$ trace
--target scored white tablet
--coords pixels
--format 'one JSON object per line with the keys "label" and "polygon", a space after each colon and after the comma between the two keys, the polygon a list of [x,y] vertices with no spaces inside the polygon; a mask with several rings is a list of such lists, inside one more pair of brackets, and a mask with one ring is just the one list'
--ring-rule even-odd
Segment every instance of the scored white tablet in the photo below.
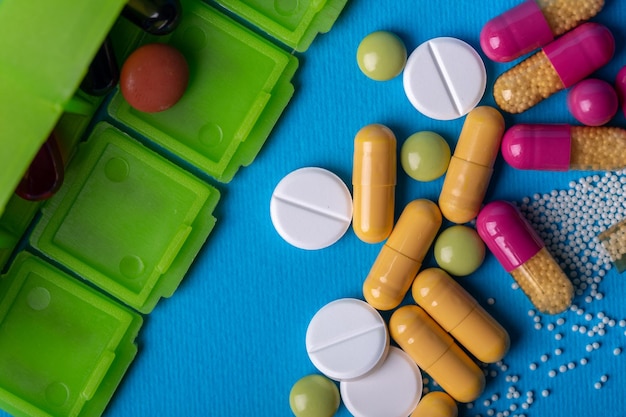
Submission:
{"label": "scored white tablet", "polygon": [[408,417],[416,407],[421,397],[423,386],[423,382],[421,372],[416,364],[408,354],[396,347],[390,347],[385,361],[377,368],[363,377],[349,381],[341,381],[340,386],[341,397],[346,407],[354,417]]}
{"label": "scored white tablet", "polygon": [[270,214],[273,225],[281,237],[290,244],[301,249],[313,250],[325,248],[333,244],[345,234],[351,222],[353,209],[351,193],[344,182],[335,174],[325,169],[316,167],[307,167],[298,169],[290,173],[281,180],[275,188],[270,201]]}
{"label": "scored white tablet", "polygon": [[327,304],[316,313],[309,324],[306,334],[306,347],[309,357],[317,369],[329,378],[336,380],[348,380],[360,377],[371,371],[385,359],[389,346],[389,336],[385,322],[378,311],[362,300],[351,298],[343,298]]}
{"label": "scored white tablet", "polygon": [[486,87],[486,71],[484,63],[474,48],[465,42],[456,38],[448,37],[439,37],[427,41],[418,46],[409,57],[403,73],[403,83],[406,95],[413,106],[424,115],[437,120],[452,120],[463,116],[477,106],[484,94]]}

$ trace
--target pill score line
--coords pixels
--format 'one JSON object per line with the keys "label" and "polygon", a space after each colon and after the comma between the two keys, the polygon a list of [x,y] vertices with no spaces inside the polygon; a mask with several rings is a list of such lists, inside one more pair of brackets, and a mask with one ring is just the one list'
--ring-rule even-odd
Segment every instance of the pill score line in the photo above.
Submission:
{"label": "pill score line", "polygon": [[342,337],[337,337],[328,341],[327,343],[321,344],[317,346],[309,346],[308,353],[310,354],[319,352],[355,338],[371,333],[379,331],[382,327],[384,331],[387,332],[386,326],[382,323],[381,323],[374,326],[355,331],[349,334],[343,334]]}
{"label": "pill score line", "polygon": [[304,210],[330,218],[338,220],[342,222],[351,221],[351,217],[342,216],[338,213],[328,210],[324,209],[324,207],[304,203],[301,201],[279,193],[273,195],[273,198],[276,200]]}
{"label": "pill score line", "polygon": [[427,43],[428,49],[440,77],[443,81],[444,88],[455,108],[459,117],[464,114],[463,107],[457,92],[453,88],[453,81],[449,74],[439,51],[434,43],[429,41]]}

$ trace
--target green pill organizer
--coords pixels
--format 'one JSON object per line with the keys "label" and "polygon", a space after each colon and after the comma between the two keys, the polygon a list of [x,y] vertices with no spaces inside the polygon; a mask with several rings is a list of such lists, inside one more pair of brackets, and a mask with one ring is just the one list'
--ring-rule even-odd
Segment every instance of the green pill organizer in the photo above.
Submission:
{"label": "green pill organizer", "polygon": [[[177,29],[165,38],[151,36],[125,21],[119,21],[112,33],[115,49],[131,52],[140,45],[153,42],[164,42],[173,46],[184,54],[190,68],[189,85],[182,99],[171,108],[160,113],[143,113],[130,106],[118,90],[107,109],[113,118],[141,134],[222,183],[230,181],[240,166],[251,163],[294,92],[290,81],[298,66],[298,61],[294,56],[250,31],[215,9],[197,1],[182,1],[183,17]],[[129,42],[123,48],[119,39]]]}
{"label": "green pill organizer", "polygon": [[15,259],[6,275],[0,281],[0,403],[3,409],[14,415],[35,417],[91,415],[100,415],[138,350],[134,342],[142,323],[141,316],[31,254],[22,251]]}
{"label": "green pill organizer", "polygon": [[[0,167],[0,271],[4,271],[0,278],[0,409],[13,415],[34,417],[101,416],[138,350],[134,342],[142,324],[142,314],[149,314],[161,298],[172,296],[216,223],[213,213],[221,194],[210,182],[228,183],[240,168],[252,163],[295,91],[291,81],[300,63],[292,51],[305,52],[317,34],[330,30],[347,0],[216,1],[181,0],[183,14],[179,26],[170,35],[158,37],[145,33],[120,16],[126,0],[78,2],[71,0],[0,0],[0,21],[4,34],[0,39],[0,91],[11,99],[0,102]],[[91,97],[77,89],[90,63],[107,34],[111,38],[119,64],[138,46],[152,42],[167,42],[181,51],[189,63],[190,77],[187,91],[175,107],[152,115],[132,109],[117,90],[110,99]],[[13,193],[30,163],[52,131],[55,135],[66,167],[63,185],[53,197],[43,202],[24,200]]]}
{"label": "green pill organizer", "polygon": [[160,297],[169,297],[177,287],[216,221],[211,214],[219,198],[219,191],[146,148],[109,124],[101,122],[94,129],[87,141],[81,145],[67,173],[68,179],[61,189],[42,210],[42,215],[30,236],[32,247],[58,262],[126,304],[143,313],[150,313]]}

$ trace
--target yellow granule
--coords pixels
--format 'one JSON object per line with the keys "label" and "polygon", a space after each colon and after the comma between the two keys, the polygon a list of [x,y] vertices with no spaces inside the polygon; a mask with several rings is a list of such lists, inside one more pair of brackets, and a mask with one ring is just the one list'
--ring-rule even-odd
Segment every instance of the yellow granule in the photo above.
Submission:
{"label": "yellow granule", "polygon": [[570,306],[573,295],[573,286],[571,282],[545,247],[541,250],[522,265],[512,271],[511,274],[520,287],[539,311],[549,314],[556,314],[565,310]]}
{"label": "yellow granule", "polygon": [[554,69],[544,52],[541,50],[499,76],[494,85],[494,97],[496,102],[501,109],[510,113],[520,113],[532,107],[544,99],[565,88],[559,76]]}
{"label": "yellow granule", "polygon": [[552,32],[556,37],[568,31],[577,26],[581,23],[590,19],[600,12],[604,5],[604,0],[536,0],[551,29]]}
{"label": "yellow granule", "polygon": [[626,130],[615,127],[599,127],[573,126],[570,133],[571,141],[570,169],[577,170],[602,170],[611,171],[626,168]]}

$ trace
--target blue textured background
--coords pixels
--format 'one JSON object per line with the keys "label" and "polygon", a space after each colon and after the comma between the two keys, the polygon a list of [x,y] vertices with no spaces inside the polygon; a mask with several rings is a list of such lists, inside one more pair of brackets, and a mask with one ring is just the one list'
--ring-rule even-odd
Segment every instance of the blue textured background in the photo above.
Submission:
{"label": "blue textured background", "polygon": [[[304,344],[306,325],[318,309],[335,298],[361,297],[361,285],[381,246],[361,243],[351,230],[335,245],[320,251],[303,251],[286,244],[274,230],[269,217],[269,199],[276,184],[286,174],[299,167],[318,166],[334,171],[349,185],[351,180],[353,135],[363,126],[373,122],[386,124],[396,133],[399,144],[412,133],[422,130],[436,130],[454,147],[464,119],[446,122],[430,120],[413,109],[403,93],[401,77],[380,84],[361,75],[354,58],[361,38],[374,30],[391,30],[403,38],[409,52],[426,40],[440,36],[455,36],[478,48],[480,27],[490,18],[519,3],[515,0],[486,0],[478,2],[402,0],[366,1],[350,0],[330,33],[318,37],[308,51],[299,55],[300,67],[294,79],[296,93],[255,162],[239,171],[231,183],[218,185],[223,195],[216,211],[217,225],[185,280],[171,299],[163,300],[148,317],[138,339],[140,352],[107,409],[105,416],[291,416],[288,400],[290,386],[302,376],[317,372],[307,357]],[[511,290],[512,279],[490,254],[478,272],[460,281],[511,333],[512,346],[503,366],[491,365],[485,395],[470,409],[460,406],[460,416],[499,414],[566,417],[598,415],[625,416],[626,353],[614,356],[613,348],[626,348],[625,327],[607,327],[606,335],[592,338],[571,330],[571,325],[585,321],[572,310],[555,317],[542,316],[543,330],[536,330],[528,311],[532,306],[520,291]],[[580,173],[540,173],[515,171],[498,158],[487,198],[515,200],[556,189],[567,189],[569,182],[584,175]],[[612,83],[619,69],[626,64],[626,2],[611,0],[594,20],[606,24],[616,37],[616,54],[610,65],[595,74]],[[588,303],[578,297],[575,301],[597,320],[597,312],[618,320],[626,318],[624,277],[611,270],[598,286],[605,298]],[[565,107],[566,92],[561,92],[520,116],[506,116],[507,126],[520,122],[575,123]],[[442,182],[418,183],[399,170],[396,216],[406,203],[416,198],[437,199]],[[489,85],[481,104],[494,105],[490,87],[497,76],[513,64],[496,64],[485,59]],[[551,378],[547,371],[574,361],[577,367]],[[567,323],[550,333],[545,325],[563,316]],[[531,390],[535,399],[527,411],[518,407]],[[626,128],[622,111],[610,124]],[[609,378],[600,390],[593,386],[605,373]],[[601,347],[589,353],[584,347],[595,340]],[[506,399],[507,393],[519,391],[521,399]],[[342,417],[351,415],[342,405],[337,415]],[[486,407],[483,403],[496,394],[498,399]],[[549,359],[545,364],[538,358],[547,352]],[[435,265],[430,253],[424,264]],[[583,357],[589,360],[585,367],[577,362]],[[531,362],[539,364],[536,371],[528,369]],[[553,336],[557,331],[564,336],[558,342]],[[543,389],[551,391],[547,398],[540,395]],[[553,352],[559,347],[564,352],[559,357]]]}
{"label": "blue textured background", "polygon": [[[488,0],[477,2],[400,0],[370,1],[349,1],[331,32],[318,37],[308,51],[300,55],[301,66],[294,79],[296,93],[254,164],[241,170],[230,184],[219,186],[224,195],[215,212],[219,222],[186,279],[171,299],[162,301],[148,318],[139,338],[140,352],[108,408],[106,416],[290,416],[288,397],[292,384],[303,375],[316,372],[305,352],[304,339],[307,323],[321,306],[340,297],[361,297],[361,284],[381,246],[359,242],[351,230],[336,244],[325,250],[310,252],[297,249],[284,242],[274,230],[269,217],[269,201],[273,188],[284,175],[303,166],[320,166],[336,173],[349,185],[351,178],[353,136],[363,125],[376,122],[390,126],[400,142],[417,130],[439,131],[453,147],[464,120],[443,122],[427,119],[412,108],[403,93],[401,77],[382,83],[369,80],[358,71],[354,56],[360,40],[371,31],[385,29],[399,34],[410,51],[432,37],[451,36],[465,40],[479,50],[478,38],[481,27],[490,18],[517,4],[517,0]],[[537,331],[527,312],[532,307],[522,293],[511,289],[512,280],[490,255],[480,270],[461,282],[510,332],[513,346],[505,359],[508,370],[494,365],[495,377],[489,377],[485,394],[470,411],[461,406],[461,416],[486,415],[489,408],[502,412],[510,408],[506,395],[511,385],[524,397],[532,390],[535,399],[526,416],[556,416],[625,415],[626,355],[613,356],[613,347],[626,348],[625,328],[616,326],[593,340],[569,329],[578,318],[572,311],[561,315],[567,322],[560,330],[564,338],[558,342],[547,330]],[[570,180],[579,178],[582,173],[535,173],[514,171],[499,158],[487,199],[519,200],[525,196],[567,188]],[[626,3],[611,0],[594,20],[606,24],[615,34],[617,51],[612,63],[596,75],[612,83],[626,59]],[[592,314],[603,312],[618,320],[626,317],[624,278],[612,270],[599,285],[604,298],[589,304],[574,300]],[[517,122],[575,122],[566,110],[564,91],[522,115],[506,118],[508,127]],[[397,215],[407,202],[418,197],[436,200],[442,181],[418,184],[399,171],[397,190]],[[494,104],[490,93],[493,80],[511,64],[497,65],[485,59],[489,86],[481,104]],[[586,356],[590,363],[550,378],[547,370]],[[602,348],[587,354],[584,346],[598,339]],[[599,391],[593,386],[604,373],[610,378]],[[496,393],[500,399],[488,408],[482,403]],[[612,124],[625,127],[624,116],[620,113]],[[551,356],[545,365],[539,359],[545,352]],[[529,362],[539,363],[537,371],[529,371]],[[342,404],[338,416],[350,415]],[[552,392],[546,399],[540,395],[545,388]],[[558,357],[552,352],[559,347],[564,353]],[[497,301],[491,306],[485,302],[491,297]],[[544,325],[555,318],[543,317]],[[425,264],[434,264],[430,254]],[[520,407],[509,415],[524,411]]]}

